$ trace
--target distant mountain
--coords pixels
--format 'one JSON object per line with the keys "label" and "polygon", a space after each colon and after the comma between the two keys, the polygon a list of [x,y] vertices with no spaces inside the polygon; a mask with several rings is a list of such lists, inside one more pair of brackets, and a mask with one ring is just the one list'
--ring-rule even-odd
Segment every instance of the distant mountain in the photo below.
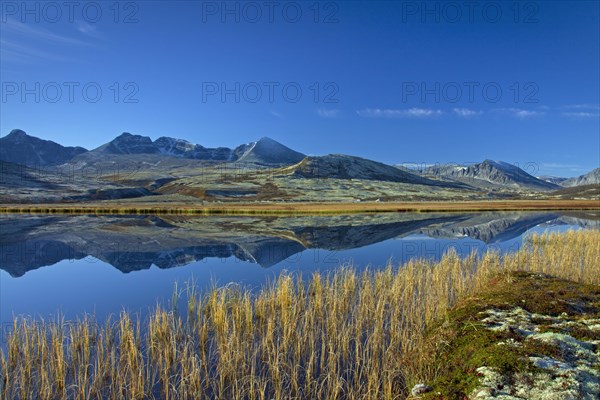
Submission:
{"label": "distant mountain", "polygon": [[304,154],[295,151],[283,145],[272,139],[264,137],[256,142],[251,143],[239,157],[236,161],[241,162],[248,162],[260,164],[278,164],[282,165],[298,163],[306,157]]}
{"label": "distant mountain", "polygon": [[113,140],[91,151],[90,153],[103,154],[157,154],[161,152],[148,136],[134,135],[124,132]]}
{"label": "distant mountain", "polygon": [[551,183],[558,185],[562,185],[562,183],[568,179],[568,178],[553,176],[549,176],[546,175],[542,176],[538,176],[537,178],[543,181]]}
{"label": "distant mountain", "polygon": [[207,148],[197,144],[193,144],[185,140],[169,137],[161,137],[153,142],[149,137],[124,133],[111,141],[91,151],[86,159],[93,155],[118,154],[151,154],[199,160],[233,162],[244,162],[271,165],[285,165],[294,164],[302,160],[305,156],[269,138],[264,137],[255,142],[238,146],[234,149],[225,147],[213,148]]}
{"label": "distant mountain", "polygon": [[230,161],[236,158],[232,149],[225,147],[211,148],[207,148],[197,144],[193,144],[185,140],[168,137],[161,137],[153,142],[154,146],[158,149],[161,154],[177,157],[188,158],[202,160]]}
{"label": "distant mountain", "polygon": [[562,186],[566,187],[570,187],[587,185],[600,184],[600,168],[596,168],[588,173],[577,177],[568,179],[562,182]]}
{"label": "distant mountain", "polygon": [[486,160],[480,163],[467,166],[455,164],[438,165],[426,168],[423,173],[442,178],[458,180],[473,185],[479,184],[484,186],[493,185],[513,189],[545,190],[553,190],[560,187],[553,183],[541,180],[529,174],[517,166],[505,162],[499,161]]}
{"label": "distant mountain", "polygon": [[41,166],[58,165],[68,161],[75,156],[86,152],[87,150],[81,147],[66,147],[52,141],[44,140],[28,135],[23,131],[19,129],[14,129],[6,136],[0,139],[0,160],[24,165],[37,167]]}
{"label": "distant mountain", "polygon": [[330,155],[313,157],[307,157],[299,163],[293,167],[293,174],[298,177],[309,178],[327,178],[350,179],[377,180],[382,181],[399,182],[419,184],[425,184],[431,181],[410,172],[388,165],[359,157],[336,154]]}

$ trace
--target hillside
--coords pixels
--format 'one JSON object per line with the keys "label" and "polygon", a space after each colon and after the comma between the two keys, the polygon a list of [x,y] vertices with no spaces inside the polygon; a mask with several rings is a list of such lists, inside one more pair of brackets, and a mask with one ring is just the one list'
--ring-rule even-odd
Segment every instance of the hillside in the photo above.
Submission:
{"label": "hillside", "polygon": [[44,140],[28,135],[23,131],[18,129],[13,129],[7,136],[0,138],[0,160],[30,166],[41,167],[61,164],[68,161],[79,154],[85,153],[87,150],[81,147],[66,147],[49,140]]}
{"label": "hillside", "polygon": [[488,187],[493,186],[511,189],[522,189],[538,191],[546,191],[560,188],[554,183],[544,181],[529,174],[522,169],[512,164],[500,161],[484,160],[483,162],[471,165],[446,164],[446,165],[428,167],[424,171],[425,175],[430,175],[445,179],[457,180],[472,185],[476,185],[482,187]]}
{"label": "hillside", "polygon": [[567,179],[560,184],[565,187],[569,187],[589,185],[600,185],[600,168],[596,168],[588,173],[578,177]]}
{"label": "hillside", "polygon": [[306,158],[296,165],[290,168],[294,176],[299,177],[313,179],[335,178],[340,179],[353,179],[370,180],[419,184],[432,184],[434,182],[407,171],[378,162],[358,157],[338,154],[333,154],[324,156]]}

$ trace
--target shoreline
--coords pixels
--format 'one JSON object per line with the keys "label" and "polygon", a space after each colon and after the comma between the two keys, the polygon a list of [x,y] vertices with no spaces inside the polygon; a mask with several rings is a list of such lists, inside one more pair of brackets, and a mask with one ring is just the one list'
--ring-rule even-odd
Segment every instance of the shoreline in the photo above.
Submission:
{"label": "shoreline", "polygon": [[600,210],[600,200],[492,200],[488,201],[462,201],[452,202],[448,201],[432,202],[377,202],[345,203],[322,202],[316,203],[202,203],[198,204],[176,203],[171,204],[98,202],[94,203],[60,203],[38,204],[0,204],[0,214],[137,214],[152,215],[175,214],[204,215],[248,215],[343,214],[373,213],[410,212],[472,212],[495,211],[589,211]]}

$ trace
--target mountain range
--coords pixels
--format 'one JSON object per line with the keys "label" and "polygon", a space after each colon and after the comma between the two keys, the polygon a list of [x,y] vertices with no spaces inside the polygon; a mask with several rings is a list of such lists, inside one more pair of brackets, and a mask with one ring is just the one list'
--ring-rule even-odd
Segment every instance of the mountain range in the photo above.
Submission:
{"label": "mountain range", "polygon": [[503,198],[531,193],[550,193],[560,188],[600,184],[600,168],[576,178],[534,177],[517,166],[506,162],[489,160],[470,165],[449,164],[432,166],[421,170],[414,170],[349,155],[335,154],[320,156],[307,156],[267,137],[232,148],[224,147],[210,148],[181,139],[164,136],[153,141],[150,137],[125,133],[92,150],[76,147],[68,147],[29,135],[16,128],[0,140],[0,202],[41,202],[103,200],[130,198],[156,198],[162,201],[193,199],[212,201],[244,200],[249,201],[352,201],[397,200]]}
{"label": "mountain range", "polygon": [[269,138],[264,137],[255,142],[244,144],[232,149],[227,147],[207,148],[197,144],[193,144],[185,140],[168,137],[161,137],[153,142],[148,136],[135,135],[125,132],[109,142],[91,151],[78,153],[79,157],[72,157],[73,161],[85,160],[87,161],[104,157],[106,155],[124,155],[143,154],[209,161],[234,162],[248,162],[267,165],[284,165],[298,162],[305,158],[305,155],[295,151]]}
{"label": "mountain range", "polygon": [[596,185],[600,184],[600,168],[597,168],[587,173],[579,176],[578,177],[568,178],[552,176],[541,176],[537,178],[552,183],[554,183],[566,188],[580,186],[592,185]]}
{"label": "mountain range", "polygon": [[475,183],[497,185],[535,190],[550,190],[559,188],[557,184],[539,179],[529,174],[522,169],[514,165],[502,161],[484,160],[483,162],[467,166],[455,164],[451,164],[429,167],[424,170],[424,175],[430,175],[452,179],[466,183]]}

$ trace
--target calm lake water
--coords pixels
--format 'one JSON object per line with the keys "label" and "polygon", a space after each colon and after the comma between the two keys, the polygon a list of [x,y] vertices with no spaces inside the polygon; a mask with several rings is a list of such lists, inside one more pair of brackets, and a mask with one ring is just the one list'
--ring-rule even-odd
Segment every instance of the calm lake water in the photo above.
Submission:
{"label": "calm lake water", "polygon": [[414,257],[438,259],[451,247],[464,256],[474,250],[481,252],[492,248],[504,253],[518,250],[526,237],[533,232],[560,231],[571,229],[599,229],[599,213],[526,213],[504,212],[459,214],[417,213],[307,217],[190,217],[168,216],[97,216],[5,215],[0,217],[0,320],[5,328],[15,315],[25,315],[37,318],[51,318],[60,311],[66,319],[74,319],[88,313],[100,320],[124,310],[143,315],[158,302],[168,303],[176,281],[183,285],[192,278],[201,289],[233,282],[255,289],[286,271],[308,275],[315,271],[329,271],[351,263],[356,269],[381,268],[390,262],[397,267]]}

